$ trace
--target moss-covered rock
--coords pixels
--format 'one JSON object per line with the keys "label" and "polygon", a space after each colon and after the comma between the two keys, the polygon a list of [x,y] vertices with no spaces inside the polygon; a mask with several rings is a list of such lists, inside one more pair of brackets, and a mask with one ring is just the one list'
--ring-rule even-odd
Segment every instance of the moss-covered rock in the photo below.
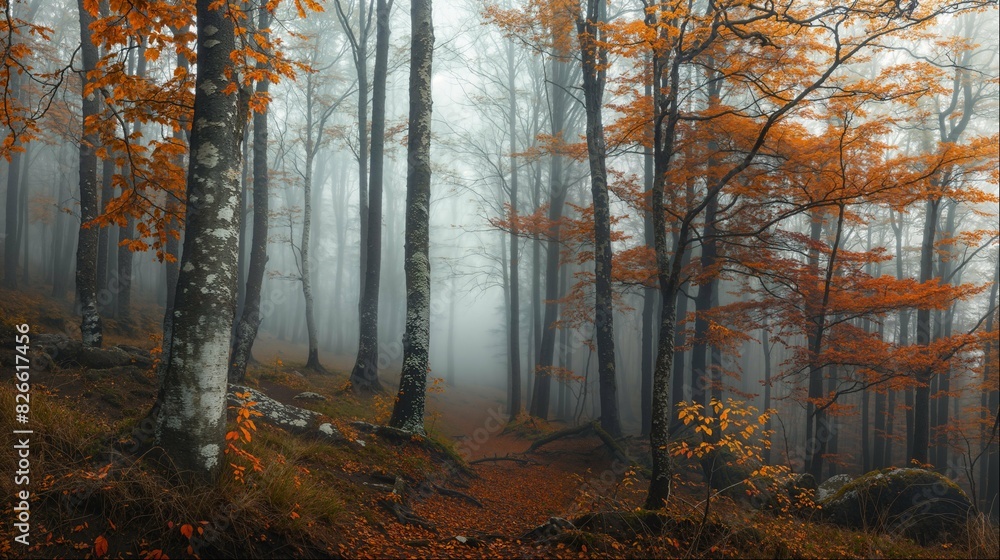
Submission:
{"label": "moss-covered rock", "polygon": [[943,475],[923,469],[906,468],[872,471],[846,484],[822,502],[824,517],[833,523],[857,529],[901,533],[923,544],[940,542],[960,533],[972,508],[972,504],[962,489]]}
{"label": "moss-covered rock", "polygon": [[853,476],[846,474],[838,474],[827,479],[817,487],[817,501],[822,502],[834,495],[845,485],[854,480]]}

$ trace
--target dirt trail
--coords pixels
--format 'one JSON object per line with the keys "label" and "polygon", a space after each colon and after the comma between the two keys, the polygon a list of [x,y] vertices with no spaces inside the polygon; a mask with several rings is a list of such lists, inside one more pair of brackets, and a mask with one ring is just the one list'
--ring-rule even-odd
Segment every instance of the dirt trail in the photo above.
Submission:
{"label": "dirt trail", "polygon": [[[572,517],[575,501],[583,498],[584,481],[605,471],[611,462],[596,438],[569,438],[554,442],[537,453],[523,455],[532,441],[504,431],[502,425],[494,420],[500,405],[495,395],[480,395],[461,388],[453,388],[431,398],[430,416],[439,422],[438,432],[453,435],[457,441],[456,450],[473,458],[514,456],[531,461],[526,464],[508,461],[479,463],[471,466],[477,475],[473,478],[451,478],[443,485],[467,493],[483,504],[482,509],[466,500],[436,493],[411,500],[413,512],[436,525],[436,531],[401,525],[388,519],[376,523],[360,520],[351,531],[355,536],[349,554],[370,557],[532,557],[542,553],[531,543],[520,543],[517,538],[553,517]],[[455,540],[457,536],[474,538],[481,542],[473,546]]]}

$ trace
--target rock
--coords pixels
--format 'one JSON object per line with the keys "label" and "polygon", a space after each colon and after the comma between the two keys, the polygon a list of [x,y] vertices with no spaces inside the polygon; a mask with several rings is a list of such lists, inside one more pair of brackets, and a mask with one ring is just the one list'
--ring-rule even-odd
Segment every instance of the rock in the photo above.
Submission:
{"label": "rock", "polygon": [[850,528],[903,534],[924,545],[940,542],[959,535],[964,528],[972,508],[969,498],[959,486],[941,474],[923,469],[905,468],[872,471],[846,484],[821,503],[826,520]]}
{"label": "rock", "polygon": [[321,415],[313,411],[283,404],[252,388],[236,385],[230,385],[227,395],[227,400],[230,405],[239,406],[241,402],[235,393],[250,393],[250,400],[256,402],[254,409],[263,414],[261,420],[294,433],[306,433],[317,429]]}
{"label": "rock", "polygon": [[321,423],[317,429],[320,439],[333,443],[340,442],[346,440],[345,436],[330,423]]}
{"label": "rock", "polygon": [[303,392],[293,397],[295,400],[314,401],[324,401],[328,399],[325,396],[314,392]]}
{"label": "rock", "polygon": [[72,339],[62,334],[37,334],[32,341],[33,367],[37,370],[45,371],[54,366],[65,367],[82,367],[87,369],[104,370],[132,366],[144,369],[151,367],[153,362],[147,350],[125,345],[106,348],[85,348],[80,341]]}
{"label": "rock", "polygon": [[464,545],[474,548],[478,548],[483,544],[480,540],[474,537],[470,537],[459,535],[453,537],[456,541]]}
{"label": "rock", "polygon": [[816,498],[817,502],[822,502],[837,492],[845,485],[852,481],[853,477],[847,474],[839,474],[825,480],[823,483],[818,486]]}
{"label": "rock", "polygon": [[566,531],[575,530],[575,526],[567,520],[559,517],[551,517],[547,522],[535,528],[521,536],[520,539],[526,541],[538,541],[548,539]]}
{"label": "rock", "polygon": [[353,421],[349,424],[361,433],[373,434],[380,428],[377,425],[362,421]]}

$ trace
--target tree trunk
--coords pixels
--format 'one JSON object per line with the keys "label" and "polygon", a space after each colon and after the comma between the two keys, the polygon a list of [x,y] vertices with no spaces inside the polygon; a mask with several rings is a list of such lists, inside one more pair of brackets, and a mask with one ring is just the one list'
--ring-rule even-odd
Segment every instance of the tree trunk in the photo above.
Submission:
{"label": "tree trunk", "polygon": [[[653,57],[654,110],[660,112],[662,117],[654,125],[654,182],[649,201],[653,214],[654,237],[661,308],[656,366],[654,372],[650,443],[652,458],[652,470],[645,505],[646,509],[662,509],[670,495],[672,472],[669,449],[670,409],[670,379],[673,367],[676,306],[681,270],[681,258],[686,250],[690,233],[690,220],[681,220],[672,256],[667,245],[664,201],[666,177],[674,150],[674,144],[679,112],[676,96],[680,80],[679,64],[676,58],[670,62],[669,73],[665,76],[664,60],[658,55]],[[651,14],[647,14],[647,24],[655,17]],[[667,95],[667,91],[674,92],[674,96]]]}
{"label": "tree trunk", "polygon": [[714,395],[714,379],[717,373],[709,365],[711,346],[707,339],[710,325],[706,314],[711,310],[716,297],[717,286],[713,270],[717,255],[717,243],[715,237],[715,219],[718,206],[717,201],[713,200],[706,205],[704,231],[702,239],[700,263],[702,276],[695,299],[695,325],[694,340],[691,355],[691,371],[692,403],[708,405],[707,396],[708,388],[712,386]]}
{"label": "tree trunk", "polygon": [[[118,259],[118,267],[117,276],[118,290],[115,317],[128,322],[131,315],[131,285],[133,265],[133,252],[128,246],[118,245],[117,249]],[[124,228],[119,229],[120,234],[119,244],[123,241],[131,241],[135,226],[134,218],[129,217]]]}
{"label": "tree trunk", "polygon": [[[771,409],[772,400],[771,393],[772,364],[771,355],[771,347],[769,339],[769,327],[765,318],[761,331],[761,343],[763,355],[763,411],[767,411]],[[763,453],[764,463],[771,464],[771,453],[773,445],[766,447]],[[770,431],[771,427],[771,419],[769,415],[763,430]]]}
{"label": "tree trunk", "polygon": [[[251,358],[253,345],[263,318],[261,314],[261,294],[266,264],[268,260],[267,252],[269,221],[269,176],[267,152],[268,132],[268,115],[266,111],[253,113],[253,225],[243,310],[235,331],[227,377],[231,383],[241,383],[245,377],[247,365]],[[257,31],[263,34],[266,42],[271,20],[270,12],[262,5],[258,10]],[[257,95],[268,96],[270,82],[266,78],[256,82]],[[266,69],[266,63],[259,62],[257,68]]]}
{"label": "tree trunk", "polygon": [[378,0],[376,11],[376,49],[373,81],[371,159],[371,179],[369,187],[369,200],[365,254],[366,262],[364,269],[365,278],[362,284],[359,325],[359,345],[357,359],[350,378],[352,386],[367,392],[378,392],[382,390],[378,375],[378,312],[381,264],[382,202],[383,187],[386,93],[389,41],[389,21],[392,1]]}
{"label": "tree trunk", "polygon": [[[9,289],[17,289],[18,285],[17,272],[19,257],[19,246],[17,233],[19,221],[19,204],[18,187],[20,183],[22,152],[12,152],[7,170],[6,217],[4,246],[4,286]],[[16,72],[10,72],[9,81],[16,102],[19,90],[18,84],[20,75]]]}
{"label": "tree trunk", "polygon": [[80,145],[79,178],[80,207],[81,221],[79,230],[76,260],[76,282],[77,304],[82,317],[81,326],[82,341],[85,347],[101,347],[103,339],[102,323],[97,306],[96,279],[98,228],[92,226],[92,221],[98,216],[97,165],[96,148],[99,141],[97,132],[86,125],[86,120],[96,117],[100,110],[98,92],[87,92],[90,81],[88,74],[96,68],[98,56],[97,48],[92,41],[90,26],[94,21],[94,17],[84,6],[84,0],[78,0],[81,35],[81,48],[83,64],[83,90],[82,99],[83,133]]}
{"label": "tree trunk", "polygon": [[[947,429],[949,422],[949,399],[951,368],[950,364],[937,377],[936,412],[934,425],[935,439],[935,449],[932,463],[940,469],[946,468],[948,461],[948,444]],[[949,200],[944,203],[947,207],[944,226],[940,234],[941,242],[937,250],[939,263],[937,275],[943,283],[952,283],[953,265],[953,240],[955,225],[957,203],[953,200]],[[954,302],[946,311],[938,311],[935,315],[938,320],[935,326],[934,339],[951,337],[953,322],[958,303]],[[953,280],[955,284],[960,284],[960,269],[959,276]]]}
{"label": "tree trunk", "polygon": [[186,229],[174,310],[173,330],[169,347],[164,354],[165,368],[154,440],[182,471],[190,471],[208,481],[218,470],[225,432],[227,372],[230,337],[235,305],[237,273],[236,269],[239,220],[238,212],[241,118],[243,114],[237,92],[231,91],[226,77],[236,73],[230,56],[235,47],[234,25],[224,6],[213,9],[214,0],[197,0],[197,58],[196,90],[190,148],[191,157],[187,185],[187,208]]}
{"label": "tree trunk", "polygon": [[[930,391],[931,370],[916,372],[919,384],[914,391],[912,445],[909,459],[924,464],[928,463]],[[933,276],[934,241],[936,236],[938,209],[941,199],[930,198],[927,202],[924,228],[921,246],[919,279],[921,283],[930,281]],[[921,307],[917,312],[917,323],[916,344],[925,350],[931,341],[931,309]]]}
{"label": "tree trunk", "polygon": [[[552,225],[546,245],[545,280],[545,295],[543,321],[539,327],[540,337],[537,362],[534,371],[535,375],[529,410],[530,415],[545,419],[548,415],[551,381],[551,370],[553,362],[556,331],[554,323],[558,320],[558,273],[560,262],[561,219],[568,188],[564,183],[563,168],[563,157],[553,153],[550,157],[550,203],[547,216]],[[551,100],[552,106],[550,121],[553,136],[561,138],[565,130],[565,123],[568,106],[565,90],[568,80],[568,63],[552,58],[553,87],[551,89]]]}
{"label": "tree trunk", "polygon": [[[657,291],[655,286],[647,285],[643,291],[641,358],[641,393],[640,397],[641,435],[648,436],[651,430],[652,410],[653,364],[655,358],[653,330]],[[650,145],[644,148],[643,160],[644,180],[644,191],[648,198],[653,187],[654,176],[653,163],[653,149],[650,141]],[[647,198],[647,205],[643,213],[643,225],[644,245],[651,250],[655,250],[654,245],[653,211]],[[652,98],[652,81],[647,81],[645,88],[645,96]]]}
{"label": "tree trunk", "polygon": [[[806,454],[807,472],[811,473],[816,480],[822,480],[822,458],[828,436],[825,414],[817,409],[814,403],[823,397],[823,368],[817,364],[822,342],[822,336],[825,319],[819,311],[811,309],[817,296],[810,295],[806,304],[806,320],[808,324],[807,343],[809,356],[808,397],[810,399],[806,409],[807,418],[806,431]],[[814,211],[811,215],[810,228],[810,239],[813,245],[808,254],[808,268],[814,276],[818,276],[819,268],[819,256],[818,245],[822,231],[823,220],[819,213]]]}
{"label": "tree trunk", "polygon": [[518,174],[516,154],[517,150],[516,136],[517,124],[517,104],[515,83],[514,44],[510,41],[506,44],[507,54],[509,148],[510,152],[510,207],[511,225],[509,237],[510,271],[510,292],[508,348],[509,360],[510,390],[508,412],[511,418],[517,418],[521,410],[520,320],[519,259],[518,237],[519,233],[517,224],[518,210]]}
{"label": "tree trunk", "polygon": [[[126,322],[130,321],[131,315],[131,300],[133,268],[133,250],[126,244],[121,243],[131,241],[135,231],[135,219],[129,215],[124,229],[119,232],[117,283],[118,289],[115,317]],[[135,54],[135,76],[141,80],[146,76],[147,61],[145,55],[146,43],[144,39],[139,41],[139,46]],[[139,123],[133,123],[133,131],[124,131],[127,136],[134,135],[139,138],[143,135]],[[128,180],[129,186],[134,186],[133,175],[135,171],[130,169]]]}
{"label": "tree trunk", "polygon": [[[1000,417],[1000,390],[998,390],[998,350],[996,320],[998,314],[995,310],[988,318],[985,327],[988,342],[985,347],[982,394],[982,411],[983,431],[981,439],[985,447],[985,454],[982,460],[980,479],[982,511],[987,511],[995,523],[1000,516],[1000,489],[1000,445],[998,445],[997,422]],[[1000,254],[998,254],[989,299],[989,309],[994,309],[997,303],[998,289],[1000,282]],[[994,420],[990,428],[990,418]]]}
{"label": "tree trunk", "polygon": [[[114,294],[109,288],[109,282],[108,265],[110,253],[110,225],[100,228],[98,240],[98,253],[96,279],[99,295],[99,304],[106,313],[108,309],[113,309]],[[112,198],[114,193],[113,180],[115,169],[115,160],[110,156],[102,161],[100,212],[106,211],[106,205]]]}
{"label": "tree trunk", "polygon": [[409,118],[406,223],[405,267],[407,301],[406,328],[403,339],[403,362],[399,391],[389,424],[393,427],[416,433],[423,433],[425,394],[430,342],[429,321],[431,291],[429,254],[428,250],[431,173],[430,153],[432,101],[431,83],[434,42],[431,0],[411,0],[411,51],[409,89]]}
{"label": "tree trunk", "polygon": [[621,437],[620,415],[618,405],[614,337],[612,289],[611,281],[612,257],[610,210],[606,164],[606,147],[602,118],[603,98],[607,52],[600,44],[602,33],[599,28],[606,18],[604,12],[605,2],[597,0],[588,0],[585,18],[577,23],[587,121],[586,134],[594,215],[595,308],[594,320],[598,350],[599,391],[601,427],[613,437]]}
{"label": "tree trunk", "polygon": [[[310,107],[307,111],[307,129],[305,175],[303,183],[304,196],[303,211],[303,222],[300,247],[301,265],[301,283],[304,297],[305,319],[308,343],[307,361],[305,367],[317,371],[325,371],[318,358],[318,338],[317,338],[312,287],[310,252],[311,246],[312,212],[312,182],[314,157],[317,147],[313,144],[312,129],[312,112],[311,107],[313,100],[311,87],[307,103]],[[311,74],[306,81],[311,81]]]}

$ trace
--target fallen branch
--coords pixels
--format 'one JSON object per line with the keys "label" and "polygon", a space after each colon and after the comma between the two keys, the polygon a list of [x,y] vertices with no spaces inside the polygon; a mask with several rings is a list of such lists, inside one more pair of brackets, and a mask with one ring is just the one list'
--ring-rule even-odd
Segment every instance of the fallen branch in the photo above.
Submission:
{"label": "fallen branch", "polygon": [[540,463],[526,459],[508,456],[499,457],[498,455],[493,457],[486,457],[474,460],[469,462],[470,465],[492,462],[509,461],[518,463],[524,465],[529,465],[527,464],[536,465]]}
{"label": "fallen branch", "polygon": [[598,436],[611,451],[617,459],[627,464],[631,464],[632,462],[623,448],[611,435],[600,426],[599,422],[595,421],[591,423],[591,425],[594,431]]}
{"label": "fallen branch", "polygon": [[526,453],[530,453],[535,451],[539,448],[562,438],[581,434],[593,428],[593,424],[582,424],[582,425],[561,430],[553,433],[532,443]]}

